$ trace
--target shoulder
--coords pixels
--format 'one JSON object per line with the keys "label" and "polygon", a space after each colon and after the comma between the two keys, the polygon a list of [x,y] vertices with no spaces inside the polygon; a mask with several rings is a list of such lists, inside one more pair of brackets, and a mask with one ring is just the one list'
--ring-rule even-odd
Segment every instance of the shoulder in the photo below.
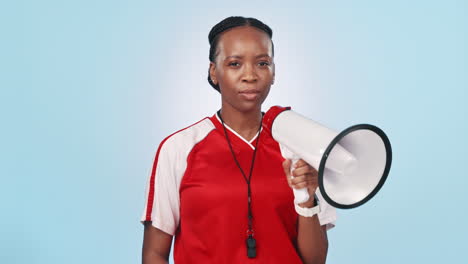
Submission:
{"label": "shoulder", "polygon": [[169,154],[191,149],[195,145],[204,139],[215,127],[210,118],[206,117],[194,123],[171,134],[163,139],[159,145],[158,150],[158,155],[160,152]]}

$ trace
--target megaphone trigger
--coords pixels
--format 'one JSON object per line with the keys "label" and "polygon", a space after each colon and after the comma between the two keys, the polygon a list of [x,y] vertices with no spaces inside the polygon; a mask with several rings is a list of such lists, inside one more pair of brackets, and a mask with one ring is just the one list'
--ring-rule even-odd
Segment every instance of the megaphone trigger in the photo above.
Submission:
{"label": "megaphone trigger", "polygon": [[[300,157],[294,153],[284,146],[283,147],[280,143],[280,149],[284,158],[289,159],[291,160],[290,173],[291,180],[293,178],[295,177],[291,174],[295,168],[296,163],[300,160]],[[295,204],[299,204],[308,201],[310,197],[308,191],[306,187],[299,189],[291,188],[293,189],[294,197],[295,197],[294,202]]]}
{"label": "megaphone trigger", "polygon": [[[294,203],[297,204],[299,204],[308,201],[310,197],[308,191],[308,190],[305,186],[304,188],[298,189],[293,188],[294,197],[295,197]],[[291,160],[291,168],[290,172],[291,174],[291,178],[295,178],[294,177],[292,174],[293,170],[295,169],[295,165],[296,165],[300,158],[299,156],[293,154],[293,158]]]}

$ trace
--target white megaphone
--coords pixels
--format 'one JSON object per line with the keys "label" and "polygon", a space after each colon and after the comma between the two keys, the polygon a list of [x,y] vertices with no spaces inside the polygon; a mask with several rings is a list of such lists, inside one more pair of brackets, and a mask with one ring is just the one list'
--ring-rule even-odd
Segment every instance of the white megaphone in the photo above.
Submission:
{"label": "white megaphone", "polygon": [[[337,208],[346,209],[357,207],[368,201],[378,192],[385,182],[391,166],[392,156],[391,146],[389,140],[383,131],[375,126],[367,124],[354,125],[338,133],[293,111],[288,107],[273,106],[264,115],[263,121],[266,127],[270,130],[273,137],[279,144],[285,158],[292,159],[293,163],[300,159],[304,160],[318,171],[319,188],[322,196],[329,204]],[[298,190],[294,188],[295,203],[305,202],[310,198],[306,188]]]}

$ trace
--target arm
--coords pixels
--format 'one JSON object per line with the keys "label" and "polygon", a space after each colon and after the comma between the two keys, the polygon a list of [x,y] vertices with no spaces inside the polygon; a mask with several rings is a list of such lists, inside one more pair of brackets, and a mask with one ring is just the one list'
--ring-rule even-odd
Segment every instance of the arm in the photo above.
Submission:
{"label": "arm", "polygon": [[167,264],[171,248],[172,240],[172,235],[170,235],[153,226],[150,221],[146,221],[144,229],[144,235],[142,251],[142,264]]}
{"label": "arm", "polygon": [[[326,262],[326,258],[328,249],[328,240],[327,235],[326,226],[320,226],[319,220],[317,214],[312,217],[306,217],[299,215],[298,218],[298,229],[297,246],[298,252],[302,259],[305,264],[321,264]],[[313,206],[313,199],[311,203],[309,199],[309,201],[305,203],[312,204],[312,206],[304,206],[309,208]]]}
{"label": "arm", "polygon": [[[321,226],[317,214],[311,217],[306,217],[299,215],[297,224],[298,228],[297,247],[298,253],[305,264],[321,264],[325,263],[328,250],[328,241],[326,229],[326,226]],[[290,173],[291,161],[286,159],[283,163],[283,167],[290,187],[298,189],[307,187],[309,194],[314,193],[318,186],[318,176],[317,171],[301,159],[297,162],[292,174],[295,178],[291,179]],[[305,207],[309,208],[313,207],[315,203],[315,196],[311,194],[309,200],[298,205],[301,207]]]}

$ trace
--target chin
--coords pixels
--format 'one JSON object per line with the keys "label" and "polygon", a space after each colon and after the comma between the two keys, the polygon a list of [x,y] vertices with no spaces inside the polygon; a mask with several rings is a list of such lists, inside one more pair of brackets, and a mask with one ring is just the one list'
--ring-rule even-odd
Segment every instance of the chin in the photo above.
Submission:
{"label": "chin", "polygon": [[243,102],[243,103],[239,105],[238,110],[241,112],[249,112],[261,110],[261,103],[257,102]]}

